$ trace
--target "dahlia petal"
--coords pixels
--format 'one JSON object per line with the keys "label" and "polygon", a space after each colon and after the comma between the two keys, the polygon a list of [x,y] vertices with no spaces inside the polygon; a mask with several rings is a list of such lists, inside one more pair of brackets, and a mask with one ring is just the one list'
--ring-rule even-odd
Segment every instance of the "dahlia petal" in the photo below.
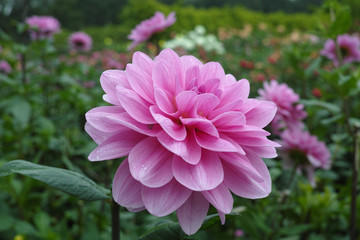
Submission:
{"label": "dahlia petal", "polygon": [[246,155],[246,154],[242,146],[239,145],[235,140],[223,133],[221,133],[220,136],[220,138],[225,140],[226,141],[227,141],[233,145],[237,150],[237,152],[235,152],[242,155]]}
{"label": "dahlia petal", "polygon": [[145,54],[141,52],[137,51],[139,52],[135,52],[133,55],[132,61],[134,65],[138,66],[143,71],[151,77],[152,70],[154,65],[153,60]]}
{"label": "dahlia petal", "polygon": [[150,104],[142,98],[134,91],[133,90],[117,88],[118,98],[121,104],[129,115],[130,115],[135,119],[140,122],[146,124],[152,124],[156,123],[155,119],[152,116],[149,110]]}
{"label": "dahlia petal", "polygon": [[276,105],[272,102],[264,101],[260,101],[260,103],[255,107],[245,114],[247,123],[249,125],[253,125],[262,128],[268,125],[273,119],[275,115],[277,110]]}
{"label": "dahlia petal", "polygon": [[272,147],[262,146],[252,146],[249,148],[244,146],[243,149],[246,151],[250,150],[250,149],[255,152],[261,157],[266,158],[274,158],[278,156],[277,153],[276,148]]}
{"label": "dahlia petal", "polygon": [[219,106],[224,106],[239,100],[244,100],[248,97],[250,89],[249,82],[245,79],[243,79],[231,85],[226,87],[223,91],[221,98],[221,102],[220,102]]}
{"label": "dahlia petal", "polygon": [[204,93],[212,93],[219,88],[220,83],[220,79],[216,78],[212,78],[207,80],[199,87],[199,90]]}
{"label": "dahlia petal", "polygon": [[[200,85],[207,82],[210,79],[216,78],[219,79],[225,79],[225,73],[221,65],[217,62],[209,62],[205,64],[204,64],[202,68],[200,68],[200,72],[202,77],[200,82],[199,83]],[[222,82],[219,83],[222,84]],[[222,87],[221,85],[220,88]]]}
{"label": "dahlia petal", "polygon": [[206,93],[198,95],[197,113],[201,116],[206,117],[212,112],[214,108],[218,106],[220,102],[219,98],[214,95],[214,94],[209,93]]}
{"label": "dahlia petal", "polygon": [[[190,55],[184,55],[186,56],[181,56],[180,59],[181,65],[182,65],[185,72],[186,72],[190,69],[194,67],[194,66],[198,68],[204,65],[203,64],[203,63],[195,57]],[[191,79],[187,78],[187,80],[191,80],[192,78]]]}
{"label": "dahlia petal", "polygon": [[183,141],[186,137],[186,130],[184,126],[176,123],[172,120],[169,118],[164,116],[159,107],[155,106],[150,106],[150,111],[154,119],[160,124],[163,129],[169,136],[178,141]]}
{"label": "dahlia petal", "polygon": [[107,70],[102,73],[102,74],[100,78],[100,83],[105,93],[104,97],[107,100],[103,99],[106,101],[110,103],[115,105],[119,105],[120,104],[117,97],[116,88],[117,85],[120,84],[127,86],[127,88],[131,88],[127,81],[126,76],[124,71],[120,70]]}
{"label": "dahlia petal", "polygon": [[218,156],[211,152],[206,151],[202,151],[201,159],[198,164],[195,165],[189,164],[180,158],[175,156],[172,168],[174,176],[181,184],[190,189],[194,191],[201,191],[214,189],[216,187],[222,182],[224,178],[224,174],[221,162]]}
{"label": "dahlia petal", "polygon": [[253,146],[257,147],[259,146],[276,147],[280,147],[281,145],[276,142],[270,140],[264,137],[246,137],[242,138],[236,138],[235,141],[241,145],[244,146]]}
{"label": "dahlia petal", "polygon": [[175,154],[179,156],[187,162],[191,164],[196,164],[200,161],[201,157],[201,148],[196,142],[194,138],[193,134],[190,130],[190,132],[184,141],[177,141],[172,138],[167,134],[164,132],[160,134],[159,133],[158,139],[161,144],[167,149]]}
{"label": "dahlia petal", "polygon": [[191,235],[195,233],[200,229],[202,224],[206,217],[209,207],[209,202],[203,197],[201,193],[193,192],[186,202],[177,210],[177,216],[181,227],[186,234]]}
{"label": "dahlia petal", "polygon": [[176,96],[176,101],[178,110],[182,117],[194,117],[196,116],[197,96],[198,96],[195,92],[191,91],[184,91],[182,92]]}
{"label": "dahlia petal", "polygon": [[93,150],[87,158],[91,161],[99,161],[119,158],[128,155],[135,145],[144,138],[144,135],[137,133],[130,129],[124,128],[117,133],[106,140]]}
{"label": "dahlia petal", "polygon": [[[221,114],[230,111],[237,111],[243,104],[243,100],[237,100],[235,101],[230,103],[224,106],[220,106],[221,102],[208,116],[208,119],[212,119]],[[240,112],[244,113],[243,111]]]}
{"label": "dahlia petal", "polygon": [[116,106],[104,106],[100,107],[94,108],[88,111],[85,115],[86,120],[95,128],[101,131],[106,132],[115,132],[125,127],[119,125],[108,119],[108,117],[114,115],[121,114],[125,111],[122,107]]}
{"label": "dahlia petal", "polygon": [[168,169],[171,169],[172,163],[173,154],[161,146],[157,139],[152,137],[148,137],[142,141],[137,144],[131,151],[128,158],[131,173],[134,178],[142,183],[143,185],[154,188],[163,186],[169,182],[173,177],[173,173]]}
{"label": "dahlia petal", "polygon": [[134,130],[134,131],[150,136],[156,136],[161,132],[163,131],[159,124],[144,124],[137,121],[130,116],[127,112],[122,112],[124,113],[113,114],[105,117],[113,123],[111,124],[117,123],[117,127],[119,128],[124,126]]}
{"label": "dahlia petal", "polygon": [[112,135],[113,135],[113,133],[105,132],[99,130],[94,127],[88,122],[86,122],[85,125],[85,130],[93,140],[94,140],[96,144],[100,145],[102,143]]}
{"label": "dahlia petal", "polygon": [[256,181],[251,175],[245,174],[241,168],[238,168],[233,165],[229,165],[227,162],[223,162],[223,164],[225,175],[224,182],[230,189],[234,193],[239,196],[252,199],[261,198],[268,196],[271,191],[271,180],[269,172],[267,168],[262,159],[253,154],[247,153],[247,157],[249,158],[250,162],[262,177],[264,181],[260,182]]}
{"label": "dahlia petal", "polygon": [[156,103],[155,102],[154,95],[153,83],[151,77],[152,76],[147,73],[143,72],[139,67],[134,64],[128,64],[126,68],[126,76],[129,82],[129,83],[134,91],[148,102],[152,104]]}
{"label": "dahlia petal", "polygon": [[154,92],[156,103],[160,110],[164,112],[164,113],[171,114],[177,111],[176,107],[173,102],[169,93],[168,94],[164,91],[161,89],[157,87],[155,87]]}
{"label": "dahlia petal", "polygon": [[220,221],[221,219],[221,224],[224,225],[225,223],[225,214],[217,209],[217,211],[219,215]]}
{"label": "dahlia petal", "polygon": [[219,138],[219,133],[216,128],[209,120],[202,118],[182,118],[180,117],[181,122],[188,127],[194,127],[197,131],[201,131],[209,135]]}
{"label": "dahlia petal", "polygon": [[223,129],[228,131],[232,131],[236,130],[239,126],[239,125],[243,125],[246,124],[246,119],[244,115],[240,112],[232,111],[228,111],[230,112],[226,112],[219,115],[210,121],[214,124],[219,131],[222,131]]}
{"label": "dahlia petal", "polygon": [[194,87],[198,87],[198,81],[200,74],[199,66],[191,66],[190,68],[186,70],[186,73],[184,87],[185,90],[190,90],[194,88]]}
{"label": "dahlia petal", "polygon": [[219,211],[223,213],[228,214],[230,213],[233,207],[233,198],[231,193],[226,185],[222,183],[222,184],[211,190],[201,192],[206,199]]}
{"label": "dahlia petal", "polygon": [[157,188],[150,188],[143,185],[141,189],[141,193],[144,204],[147,210],[153,215],[160,217],[165,216],[173,212],[183,205],[190,196],[192,191],[189,189],[183,186],[174,179],[167,184],[161,187]]}
{"label": "dahlia petal", "polygon": [[228,141],[225,140],[221,138],[215,137],[205,133],[198,131],[196,131],[195,136],[196,142],[202,147],[209,150],[219,152],[237,152],[238,150],[235,146]]}
{"label": "dahlia petal", "polygon": [[128,161],[126,158],[121,164],[117,170],[115,176],[113,180],[112,190],[112,194],[115,201],[120,205],[125,207],[129,209],[138,209],[144,206],[141,195],[141,183],[135,180],[130,174]]}

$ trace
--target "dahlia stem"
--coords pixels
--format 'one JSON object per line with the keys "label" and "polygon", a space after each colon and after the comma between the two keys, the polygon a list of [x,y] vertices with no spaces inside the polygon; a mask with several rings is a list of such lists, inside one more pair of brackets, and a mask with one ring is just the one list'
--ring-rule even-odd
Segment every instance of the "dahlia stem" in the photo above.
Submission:
{"label": "dahlia stem", "polygon": [[357,238],[356,219],[357,190],[358,176],[359,172],[360,158],[360,134],[359,129],[358,127],[355,131],[354,138],[354,156],[352,164],[352,192],[351,197],[350,218],[350,240],[356,240]]}
{"label": "dahlia stem", "polygon": [[112,199],[111,207],[112,225],[112,240],[120,240],[120,208],[118,204],[116,203],[114,199]]}

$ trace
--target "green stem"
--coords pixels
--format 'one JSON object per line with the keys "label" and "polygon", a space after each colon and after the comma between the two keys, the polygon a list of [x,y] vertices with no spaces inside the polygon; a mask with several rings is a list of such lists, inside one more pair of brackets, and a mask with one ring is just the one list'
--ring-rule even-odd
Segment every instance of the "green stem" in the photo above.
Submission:
{"label": "green stem", "polygon": [[350,240],[355,240],[357,239],[356,218],[357,191],[357,187],[360,161],[360,133],[358,128],[357,128],[354,135],[354,156],[352,164],[352,192],[351,197],[350,218]]}
{"label": "green stem", "polygon": [[112,225],[112,240],[120,240],[120,206],[116,203],[114,199],[112,199],[111,207]]}

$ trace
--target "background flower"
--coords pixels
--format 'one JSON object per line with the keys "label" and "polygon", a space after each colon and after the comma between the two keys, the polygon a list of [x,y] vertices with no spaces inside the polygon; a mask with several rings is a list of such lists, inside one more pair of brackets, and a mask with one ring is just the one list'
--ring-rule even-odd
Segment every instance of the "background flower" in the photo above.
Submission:
{"label": "background flower", "polygon": [[264,82],[264,89],[260,89],[258,92],[261,99],[274,102],[277,106],[278,110],[274,119],[271,124],[273,129],[275,133],[279,133],[280,130],[285,128],[298,129],[302,129],[303,125],[304,124],[300,121],[307,116],[306,112],[303,110],[304,106],[298,103],[299,99],[299,95],[294,92],[288,85],[284,83],[280,84],[275,80],[271,80],[270,84],[269,82]]}
{"label": "background flower", "polygon": [[141,52],[137,52],[133,55],[132,64],[128,64],[125,70],[107,70],[102,75],[100,81],[105,93],[104,100],[113,105],[92,109],[86,115],[87,122],[85,128],[88,133],[99,146],[88,156],[91,161],[98,161],[128,156],[120,165],[113,181],[113,196],[116,202],[132,211],[138,211],[146,209],[155,216],[164,216],[176,211],[182,229],[189,235],[195,233],[200,227],[207,214],[209,203],[216,208],[223,224],[227,213],[231,212],[233,204],[232,192],[239,196],[252,199],[265,197],[271,192],[271,180],[268,169],[260,157],[272,158],[276,156],[276,148],[278,144],[266,138],[271,134],[262,129],[273,119],[277,107],[271,102],[248,98],[250,89],[249,82],[245,79],[238,81],[230,74],[226,75],[220,64],[215,62],[203,64],[193,56],[179,57],[173,50],[165,49],[153,60]]}
{"label": "background flower", "polygon": [[285,130],[281,135],[281,151],[284,162],[284,167],[287,168],[296,167],[299,171],[302,170],[306,172],[308,178],[311,185],[315,186],[314,169],[318,168],[329,169],[330,167],[330,153],[325,144],[319,141],[316,136],[312,136],[309,132],[305,131],[297,130]]}
{"label": "background flower", "polygon": [[[358,37],[347,35],[349,34],[346,34],[342,35],[338,35],[336,41],[339,46],[343,62],[344,63],[348,63],[360,61],[360,41]],[[329,39],[325,42],[323,50],[319,53],[324,56],[325,56],[329,59],[332,60],[335,66],[339,66],[339,60],[337,54],[335,41],[331,39]]]}
{"label": "background flower", "polygon": [[30,30],[30,35],[32,40],[36,40],[41,39],[50,38],[56,33],[60,31],[60,25],[59,21],[55,18],[51,16],[32,16],[28,18],[27,17],[26,22],[30,27],[29,32]]}
{"label": "background flower", "polygon": [[9,74],[12,70],[12,69],[10,65],[7,61],[3,60],[1,60],[0,63],[0,73],[7,74]]}
{"label": "background flower", "polygon": [[175,12],[171,12],[166,19],[162,12],[156,12],[154,16],[149,19],[143,21],[139,24],[132,30],[130,36],[129,34],[128,38],[133,41],[128,50],[132,50],[133,49],[139,44],[149,39],[154,33],[163,31],[165,29],[175,23],[176,19],[175,16]]}
{"label": "background flower", "polygon": [[92,46],[92,41],[91,37],[87,34],[83,32],[76,32],[72,34],[71,35],[69,38],[69,44],[71,49],[78,51],[86,51],[84,52],[91,50]]}

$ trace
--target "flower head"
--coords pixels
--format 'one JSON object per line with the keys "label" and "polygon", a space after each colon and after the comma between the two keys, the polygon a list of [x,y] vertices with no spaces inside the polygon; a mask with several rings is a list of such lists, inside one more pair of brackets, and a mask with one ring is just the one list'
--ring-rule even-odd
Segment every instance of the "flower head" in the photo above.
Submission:
{"label": "flower head", "polygon": [[315,185],[314,174],[314,169],[318,168],[329,169],[330,167],[330,153],[325,144],[319,141],[316,136],[312,136],[309,132],[305,131],[297,130],[286,130],[281,134],[281,138],[280,145],[281,143],[282,156],[284,160],[284,167],[288,168],[291,167],[296,166],[298,170],[303,170],[305,171],[310,182],[313,186]]}
{"label": "flower head", "polygon": [[[338,35],[336,41],[339,46],[343,62],[343,63],[347,63],[356,62],[360,61],[360,41],[358,37],[347,35],[349,34],[345,34],[343,35]],[[335,41],[331,39],[329,39],[325,42],[323,50],[319,53],[324,56],[325,56],[329,59],[332,60],[335,66],[339,66],[339,61],[337,53]]]}
{"label": "flower head", "polygon": [[221,221],[225,222],[225,215],[231,212],[233,205],[233,198],[231,192],[239,196],[252,199],[265,197],[271,192],[271,180],[268,169],[260,157],[272,158],[276,156],[276,148],[278,144],[267,139],[269,133],[262,129],[274,118],[276,110],[275,103],[249,98],[249,82],[245,79],[237,81],[231,74],[226,75],[220,64],[215,62],[203,64],[193,56],[178,56],[173,50],[165,49],[153,60],[141,52],[135,52],[131,64],[127,65],[125,70],[106,70],[100,78],[101,85],[105,92],[104,100],[113,105],[94,108],[87,113],[85,129],[99,146],[88,156],[92,162],[129,156],[120,164],[113,181],[113,196],[116,202],[132,211],[138,211],[146,209],[155,216],[164,216],[176,211],[182,229],[188,234],[193,234],[198,230],[207,214],[210,202],[218,211]]}
{"label": "flower head", "polygon": [[69,42],[70,48],[75,50],[78,51],[83,51],[85,52],[91,50],[92,45],[92,41],[91,37],[87,34],[83,32],[76,32],[72,34],[71,35],[69,38]]}
{"label": "flower head", "polygon": [[301,104],[297,103],[299,100],[299,95],[294,92],[288,85],[284,83],[280,84],[275,80],[271,80],[270,84],[269,82],[264,82],[264,89],[261,89],[258,91],[261,99],[274,102],[276,105],[278,110],[274,119],[271,124],[274,131],[278,133],[280,129],[289,128],[294,128],[301,129],[304,124],[300,121],[307,116],[306,112],[302,109],[305,107]]}
{"label": "flower head", "polygon": [[0,63],[0,73],[6,74],[6,75],[10,73],[12,70],[11,66],[10,65],[7,61],[3,60],[1,60]]}
{"label": "flower head", "polygon": [[60,31],[60,25],[59,21],[55,18],[51,16],[32,16],[26,19],[26,23],[30,26],[30,30],[29,28],[31,39],[34,40],[50,38],[56,33]]}
{"label": "flower head", "polygon": [[133,41],[128,50],[132,50],[133,49],[139,44],[149,39],[154,33],[163,31],[165,29],[175,23],[176,19],[175,16],[175,12],[171,12],[166,19],[162,12],[156,12],[154,16],[149,19],[143,21],[139,24],[132,30],[130,36],[129,34],[128,38]]}

